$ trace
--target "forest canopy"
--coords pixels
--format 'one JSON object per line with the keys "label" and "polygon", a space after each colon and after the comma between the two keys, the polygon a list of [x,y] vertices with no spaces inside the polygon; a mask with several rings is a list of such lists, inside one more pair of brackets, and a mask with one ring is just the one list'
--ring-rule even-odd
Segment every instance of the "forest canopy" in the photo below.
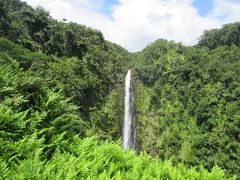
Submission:
{"label": "forest canopy", "polygon": [[[150,179],[236,179],[240,178],[240,37],[240,23],[225,24],[221,29],[205,30],[196,46],[187,46],[171,41],[159,39],[149,45],[140,52],[130,53],[120,46],[105,40],[101,32],[91,28],[71,22],[67,23],[53,19],[46,10],[41,7],[34,8],[19,0],[0,0],[0,177],[4,179],[77,179],[81,178],[104,179]],[[121,130],[123,117],[124,77],[129,68],[133,69],[134,92],[137,126],[138,152],[121,150]]]}

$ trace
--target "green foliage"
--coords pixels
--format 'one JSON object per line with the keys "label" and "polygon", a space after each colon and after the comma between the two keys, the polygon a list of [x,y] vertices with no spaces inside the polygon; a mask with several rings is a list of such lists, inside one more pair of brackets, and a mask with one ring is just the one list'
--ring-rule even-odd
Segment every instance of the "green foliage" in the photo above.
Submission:
{"label": "green foliage", "polygon": [[[37,150],[30,158],[20,161],[16,164],[13,164],[8,168],[6,162],[1,162],[1,166],[2,168],[0,172],[8,179],[140,179],[138,178],[145,179],[214,179],[218,180],[225,179],[224,173],[219,167],[214,167],[211,172],[209,172],[201,167],[198,171],[194,168],[188,169],[181,164],[176,167],[174,167],[169,161],[163,162],[156,159],[152,159],[147,155],[143,153],[139,155],[134,154],[132,151],[123,151],[119,145],[119,143],[102,142],[94,138],[88,138],[80,140],[76,135],[73,142],[70,146],[70,152],[64,152],[56,151],[50,161],[43,161],[40,155],[42,150]],[[229,179],[235,179],[234,177]]]}
{"label": "green foliage", "polygon": [[[105,41],[101,32],[72,22],[68,23],[60,22],[53,19],[49,16],[49,12],[40,7],[34,9],[25,3],[18,0],[11,0],[7,1],[0,1],[0,5],[3,15],[0,21],[0,29],[2,30],[0,42],[0,47],[2,60],[4,64],[11,59],[16,59],[24,69],[31,69],[41,76],[50,88],[62,89],[65,97],[70,98],[73,103],[79,106],[78,112],[85,121],[90,121],[90,119],[96,111],[101,111],[109,93],[116,87],[123,82],[123,75],[131,58],[129,53],[121,47],[115,44]],[[7,39],[21,45],[20,47],[6,40]],[[116,126],[118,121],[115,122],[112,126]],[[120,130],[114,133],[120,134]],[[105,129],[103,133],[107,134]],[[13,33],[10,29],[14,29]],[[21,47],[27,48],[28,50]],[[97,130],[102,131],[102,129]]]}
{"label": "green foliage", "polygon": [[139,122],[139,135],[141,142],[141,149],[145,150],[154,156],[157,156],[163,159],[170,159],[174,163],[182,162],[189,165],[202,165],[209,170],[216,164],[226,170],[227,174],[235,174],[239,175],[240,170],[238,164],[240,164],[239,147],[239,135],[240,129],[238,117],[240,104],[239,89],[240,48],[234,45],[229,47],[225,46],[221,46],[209,52],[202,49],[198,49],[194,47],[182,47],[177,44],[161,40],[152,44],[137,55],[139,63],[144,63],[144,66],[136,64],[136,69],[139,74],[139,78],[142,82],[137,87],[137,118]]}
{"label": "green foliage", "polygon": [[[0,176],[7,179],[115,179],[225,179],[224,171],[229,177],[235,175],[239,176],[240,152],[239,136],[240,132],[240,72],[239,23],[227,24],[221,29],[205,31],[196,47],[185,47],[180,43],[176,43],[161,39],[149,45],[141,52],[131,54],[121,47],[105,40],[101,32],[75,23],[60,22],[51,18],[46,10],[40,7],[33,8],[18,0],[0,0],[0,154]],[[103,139],[119,139],[121,135],[121,126],[123,110],[123,84],[125,72],[129,68],[133,68],[134,88],[138,126],[137,131],[140,151],[145,151],[157,159],[152,159],[147,155],[141,153],[137,155],[129,151],[122,151],[118,143],[106,142],[92,138],[82,139],[78,138],[96,134]],[[162,162],[156,158],[169,161]]]}
{"label": "green foliage", "polygon": [[110,92],[107,97],[106,103],[102,106],[102,108],[98,110],[96,109],[92,109],[91,116],[91,121],[93,129],[96,132],[94,133],[98,132],[98,134],[105,138],[111,139],[115,139],[115,140],[119,139],[120,136],[121,138],[121,130],[123,118],[124,109],[123,107],[124,105],[122,100],[124,97],[124,92],[123,87],[118,87]]}
{"label": "green foliage", "polygon": [[206,30],[203,35],[202,35],[198,44],[198,46],[205,47],[206,47],[211,50],[216,48],[220,46],[224,46],[225,45],[231,47],[229,46],[235,45],[239,47],[240,45],[240,22],[235,22],[237,23],[232,23],[224,25],[221,29]]}
{"label": "green foliage", "polygon": [[31,154],[31,151],[39,147],[38,143],[48,145],[45,149],[46,154],[50,155],[59,144],[63,144],[62,139],[69,140],[73,135],[78,134],[83,135],[86,129],[86,125],[77,113],[77,107],[69,102],[61,93],[48,89],[40,77],[38,77],[31,72],[19,69],[17,61],[14,61],[10,64],[0,66],[0,87],[1,85],[0,94],[0,135],[1,142],[0,155],[5,159],[21,159],[26,157]]}
{"label": "green foliage", "polygon": [[[17,61],[25,70],[29,69],[40,75],[45,81],[47,86],[52,88],[63,89],[64,96],[71,99],[72,102],[79,106],[78,110],[84,120],[90,120],[91,113],[95,110],[99,112],[107,98],[108,93],[117,86],[122,83],[123,79],[121,74],[123,74],[125,68],[123,66],[125,59],[123,62],[123,54],[129,54],[116,45],[107,42],[107,50],[103,52],[100,46],[93,47],[82,59],[74,58],[57,58],[53,56],[52,57],[41,53],[34,53],[19,46],[5,39],[1,38],[0,41],[0,48],[2,52],[0,54],[1,60],[1,64],[7,64],[11,63],[12,59],[17,59]],[[120,125],[116,121],[112,126]],[[118,134],[118,139],[120,132],[119,128],[116,133]],[[104,129],[103,133],[107,133]]]}
{"label": "green foliage", "polygon": [[49,61],[52,59],[51,57],[40,53],[34,53],[26,49],[22,48],[22,47],[11,42],[3,38],[0,38],[0,63],[3,64],[8,63],[9,61],[9,59],[16,59],[22,68],[27,69],[31,68],[32,67],[34,63]]}
{"label": "green foliage", "polygon": [[2,0],[0,2],[1,15],[0,24],[0,36],[21,45],[26,48],[32,51],[41,51],[47,54],[55,55],[60,57],[65,56],[76,56],[82,58],[87,51],[93,46],[98,46],[104,48],[106,48],[105,42],[101,32],[86,27],[75,23],[65,23],[56,21],[52,19],[47,11],[41,7],[32,8],[25,3],[18,0],[10,0],[6,1]]}

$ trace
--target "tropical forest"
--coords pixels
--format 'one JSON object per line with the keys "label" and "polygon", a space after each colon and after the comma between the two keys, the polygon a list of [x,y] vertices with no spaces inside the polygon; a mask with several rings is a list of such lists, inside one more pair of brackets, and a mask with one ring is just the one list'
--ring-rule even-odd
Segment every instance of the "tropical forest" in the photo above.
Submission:
{"label": "tropical forest", "polygon": [[[40,6],[33,7],[20,0],[0,0],[0,179],[7,180],[17,180],[100,179],[147,179],[164,179],[173,180],[182,179],[207,180],[240,179],[240,22],[226,24],[217,29],[204,30],[196,45],[188,46],[178,42],[160,39],[148,44],[142,51],[130,52],[119,45],[106,40],[101,31],[73,22],[60,21],[53,18],[47,10]],[[132,94],[134,99],[136,126],[136,148],[123,149],[124,89],[126,75],[130,68],[132,73]]]}

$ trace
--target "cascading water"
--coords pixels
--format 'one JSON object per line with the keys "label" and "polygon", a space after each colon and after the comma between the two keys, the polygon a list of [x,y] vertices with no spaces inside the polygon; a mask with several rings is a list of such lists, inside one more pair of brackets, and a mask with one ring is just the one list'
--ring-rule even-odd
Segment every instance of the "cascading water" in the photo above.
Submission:
{"label": "cascading water", "polygon": [[134,111],[134,99],[132,94],[131,77],[131,70],[128,70],[128,72],[125,78],[125,89],[124,108],[124,115],[123,134],[123,149],[131,149],[136,150],[136,123]]}

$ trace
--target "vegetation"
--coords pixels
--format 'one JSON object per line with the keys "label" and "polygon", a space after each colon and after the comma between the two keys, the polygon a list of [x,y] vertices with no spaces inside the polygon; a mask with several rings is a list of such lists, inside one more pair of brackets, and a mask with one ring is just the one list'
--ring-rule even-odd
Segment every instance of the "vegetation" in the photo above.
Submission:
{"label": "vegetation", "polygon": [[201,167],[197,171],[196,168],[186,169],[181,163],[176,167],[172,166],[171,162],[163,162],[156,159],[152,160],[148,155],[144,154],[137,156],[132,151],[124,152],[121,148],[119,143],[103,142],[100,141],[95,138],[80,139],[76,136],[73,143],[70,143],[69,152],[61,152],[57,149],[50,161],[43,161],[41,158],[41,149],[38,149],[35,154],[28,158],[18,162],[20,165],[15,164],[10,166],[5,162],[1,161],[0,165],[1,169],[0,172],[5,178],[14,179],[88,179],[140,179],[138,178],[147,179],[214,179],[219,180],[224,179],[224,173],[220,168],[216,167],[213,169],[211,173]]}
{"label": "vegetation", "polygon": [[[141,149],[145,150],[154,156],[160,157],[162,159],[170,159],[175,163],[182,162],[189,165],[198,165],[202,164],[205,168],[210,169],[216,164],[222,167],[229,174],[239,174],[240,170],[238,164],[240,164],[240,145],[239,141],[240,127],[239,112],[240,100],[239,94],[240,86],[240,60],[240,49],[237,45],[229,46],[220,46],[213,50],[209,51],[195,47],[187,47],[163,40],[159,40],[149,46],[138,55],[138,60],[136,66],[139,75],[140,83],[137,88],[137,106],[138,110],[137,118],[139,122],[139,138],[141,142]],[[138,62],[141,62],[139,66]]]}
{"label": "vegetation", "polygon": [[[0,0],[0,177],[4,179],[111,179],[218,179],[234,179],[240,177],[240,72],[240,23],[226,24],[222,29],[206,30],[196,46],[186,47],[179,43],[160,39],[146,47],[142,52],[130,53],[121,47],[105,40],[101,32],[72,22],[67,23],[54,20],[50,17],[48,12],[41,7],[33,8],[18,0]],[[138,122],[138,128],[139,154],[129,151],[123,151],[120,146],[121,126],[123,111],[123,82],[127,68],[132,68],[134,77],[134,92],[136,103],[136,114]]]}
{"label": "vegetation", "polygon": [[220,29],[206,30],[205,30],[198,44],[199,46],[204,47],[205,47],[211,50],[216,48],[220,46],[226,46],[230,47],[233,45],[240,46],[240,35],[239,37],[240,29],[240,22],[238,22],[231,24],[227,24],[223,26],[224,27]]}

